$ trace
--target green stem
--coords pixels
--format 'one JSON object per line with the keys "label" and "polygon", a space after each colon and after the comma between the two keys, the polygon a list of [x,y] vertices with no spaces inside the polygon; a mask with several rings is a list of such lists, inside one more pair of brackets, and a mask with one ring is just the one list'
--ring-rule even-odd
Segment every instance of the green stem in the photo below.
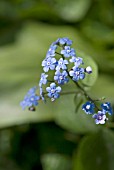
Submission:
{"label": "green stem", "polygon": [[70,91],[68,92],[63,92],[59,94],[64,95],[75,94],[79,94],[81,92],[77,91]]}
{"label": "green stem", "polygon": [[[77,87],[81,90],[87,99],[90,100],[93,104],[94,102],[95,107],[99,110],[98,106],[95,104],[95,100],[92,99],[83,88],[78,82],[73,81]],[[69,73],[67,69],[67,71],[68,75],[71,80],[72,80],[72,78]]]}
{"label": "green stem", "polygon": [[114,128],[114,122],[109,122],[111,123],[107,123],[106,126],[108,128]]}

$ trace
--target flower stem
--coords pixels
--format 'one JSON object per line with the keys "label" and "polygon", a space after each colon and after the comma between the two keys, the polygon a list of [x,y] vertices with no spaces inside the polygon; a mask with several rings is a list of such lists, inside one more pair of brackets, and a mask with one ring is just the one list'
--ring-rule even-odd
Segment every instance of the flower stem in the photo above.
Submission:
{"label": "flower stem", "polygon": [[[81,90],[87,99],[88,99],[93,103],[94,103],[96,108],[99,110],[98,106],[96,104],[95,105],[95,100],[92,99],[83,88],[78,82],[73,81],[77,87]],[[67,71],[68,75],[71,80],[72,80],[72,78],[69,73],[67,69]]]}

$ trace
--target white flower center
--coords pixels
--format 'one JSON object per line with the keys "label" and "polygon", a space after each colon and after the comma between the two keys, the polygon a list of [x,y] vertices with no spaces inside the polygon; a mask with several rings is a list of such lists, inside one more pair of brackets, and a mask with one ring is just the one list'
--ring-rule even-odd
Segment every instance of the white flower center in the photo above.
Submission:
{"label": "white flower center", "polygon": [[70,50],[67,50],[67,53],[70,53]]}
{"label": "white flower center", "polygon": [[50,64],[50,62],[47,62],[48,67]]}
{"label": "white flower center", "polygon": [[55,89],[52,89],[51,92],[54,93],[55,93]]}
{"label": "white flower center", "polygon": [[61,81],[63,78],[63,76],[60,76]]}
{"label": "white flower center", "polygon": [[29,100],[34,101],[34,98],[33,97]]}
{"label": "white flower center", "polygon": [[62,65],[62,62],[59,62],[59,65]]}
{"label": "white flower center", "polygon": [[98,119],[101,120],[102,118],[102,116],[98,116]]}
{"label": "white flower center", "polygon": [[79,71],[76,71],[76,72],[77,77],[80,73]]}
{"label": "white flower center", "polygon": [[86,109],[90,109],[90,105],[88,105],[87,104]]}

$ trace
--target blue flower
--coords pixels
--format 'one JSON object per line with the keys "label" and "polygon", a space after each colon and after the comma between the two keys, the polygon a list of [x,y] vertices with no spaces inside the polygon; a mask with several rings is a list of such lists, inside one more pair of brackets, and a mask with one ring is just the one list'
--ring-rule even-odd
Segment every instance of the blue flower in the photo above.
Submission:
{"label": "blue flower", "polygon": [[75,81],[78,81],[80,79],[84,79],[85,78],[84,69],[82,68],[73,67],[73,70],[69,71],[69,75],[74,78],[71,78]]}
{"label": "blue flower", "polygon": [[27,107],[36,106],[38,105],[38,100],[40,100],[40,96],[37,96],[35,93],[35,88],[31,88],[28,92],[26,96],[25,96],[23,101],[20,102],[20,104],[23,110],[24,109]]}
{"label": "blue flower", "polygon": [[44,72],[48,72],[50,70],[48,69],[53,70],[55,69],[56,62],[56,59],[54,58],[49,57],[49,58],[46,59],[42,61],[42,64]]}
{"label": "blue flower", "polygon": [[67,69],[66,63],[67,65],[68,63],[68,61],[67,60],[63,60],[63,58],[60,58],[58,62],[57,63],[56,70],[58,70],[63,69],[63,70]]}
{"label": "blue flower", "polygon": [[98,114],[95,114],[91,117],[95,119],[95,123],[98,124],[105,124],[105,121],[109,119],[107,118],[106,117],[106,116],[104,112],[102,111],[98,111]]}
{"label": "blue flower", "polygon": [[53,57],[55,56],[55,50],[57,49],[57,45],[51,45],[46,55],[46,58]]}
{"label": "blue flower", "polygon": [[72,45],[72,40],[68,39],[70,38],[65,37],[63,38],[59,38],[54,42],[51,44],[56,45],[70,45],[68,46]]}
{"label": "blue flower", "polygon": [[68,46],[72,45],[72,40],[68,39],[70,38],[65,37],[63,38],[59,38],[58,41],[61,45],[70,45]]}
{"label": "blue flower", "polygon": [[47,82],[47,77],[49,76],[44,73],[42,73],[41,76],[39,83],[40,88],[42,85],[42,84],[46,84]]}
{"label": "blue flower", "polygon": [[93,114],[94,113],[94,109],[95,107],[94,103],[93,103],[89,101],[87,102],[82,106],[82,110],[86,111],[84,112],[88,114]]}
{"label": "blue flower", "polygon": [[46,102],[46,99],[45,101],[43,90],[41,86],[40,89],[40,96],[42,100],[42,101]]}
{"label": "blue flower", "polygon": [[76,56],[75,51],[72,47],[71,49],[70,46],[65,46],[63,50],[61,50],[61,54],[65,55],[63,56],[67,58],[72,56]]}
{"label": "blue flower", "polygon": [[113,111],[110,103],[108,102],[101,104],[101,107],[104,112],[110,114],[108,115],[112,115]]}
{"label": "blue flower", "polygon": [[55,83],[51,83],[49,88],[48,86],[46,89],[47,93],[48,92],[47,96],[48,94],[48,97],[52,99],[53,102],[56,98],[59,98],[59,94],[61,91],[61,87],[59,85],[57,88]]}
{"label": "blue flower", "polygon": [[68,82],[69,80],[67,76],[68,76],[67,72],[65,71],[62,72],[62,74],[59,70],[55,72],[54,80],[58,82],[57,83],[62,85]]}
{"label": "blue flower", "polygon": [[79,67],[80,64],[83,64],[83,59],[82,58],[73,56],[69,61],[72,63],[73,62],[75,66],[75,67]]}
{"label": "blue flower", "polygon": [[37,89],[35,85],[34,87],[30,88],[28,92],[27,91],[27,95],[31,95],[36,93],[36,89]]}

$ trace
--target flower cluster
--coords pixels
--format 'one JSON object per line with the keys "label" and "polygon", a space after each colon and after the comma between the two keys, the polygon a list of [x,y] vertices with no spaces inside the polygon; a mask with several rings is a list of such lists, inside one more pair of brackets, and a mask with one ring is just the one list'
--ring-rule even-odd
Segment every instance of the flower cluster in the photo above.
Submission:
{"label": "flower cluster", "polygon": [[[29,110],[34,110],[33,108],[38,105],[38,100],[46,102],[47,97],[48,99],[49,97],[51,101],[54,101],[59,98],[62,93],[62,86],[66,84],[70,81],[73,81],[79,89],[81,91],[82,91],[86,98],[89,99],[87,94],[83,88],[78,81],[83,80],[86,76],[86,74],[91,74],[92,70],[91,66],[89,66],[85,68],[84,65],[83,59],[79,56],[77,56],[75,49],[71,47],[72,43],[73,42],[69,39],[65,37],[66,38],[59,38],[54,42],[50,45],[49,49],[46,54],[46,56],[42,62],[43,72],[44,73],[41,73],[40,79],[38,85],[40,95],[38,96],[36,93],[36,87],[30,89],[24,99],[20,104],[24,110],[27,107],[29,107]],[[82,106],[82,110],[83,110],[88,114],[93,114],[93,118],[95,119],[96,124],[104,124],[107,119],[106,117],[106,113],[110,114],[111,116],[112,112],[112,109],[110,103],[105,103],[101,105],[102,110],[98,111],[97,115],[93,113],[95,113],[95,109],[96,107],[94,102],[90,102],[94,100],[92,100],[87,102]]]}
{"label": "flower cluster", "polygon": [[101,110],[96,109],[98,110],[97,115],[95,112],[95,107],[96,107],[94,103],[90,101],[86,102],[82,107],[82,110],[84,110],[86,114],[92,114],[92,118],[96,119],[95,120],[95,123],[98,124],[105,124],[105,121],[109,119],[106,117],[106,113],[109,113],[107,114],[112,115],[113,111],[112,110],[111,104],[109,102],[103,103],[101,105]]}

